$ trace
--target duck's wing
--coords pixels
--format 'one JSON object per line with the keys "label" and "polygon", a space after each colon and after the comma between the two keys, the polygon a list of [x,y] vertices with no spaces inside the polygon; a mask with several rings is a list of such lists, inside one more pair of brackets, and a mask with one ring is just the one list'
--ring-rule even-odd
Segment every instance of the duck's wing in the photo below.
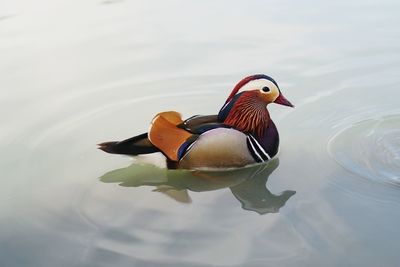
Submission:
{"label": "duck's wing", "polygon": [[213,126],[211,125],[217,126],[215,125],[221,124],[223,124],[218,121],[218,115],[196,115],[187,119],[180,124],[179,123],[178,127],[186,130],[193,133],[198,134],[204,132],[204,128],[207,128],[207,126]]}
{"label": "duck's wing", "polygon": [[184,129],[194,134],[200,135],[210,130],[218,128],[233,128],[223,123],[218,120],[218,115],[197,115],[192,117],[191,117],[180,124],[177,127]]}
{"label": "duck's wing", "polygon": [[177,127],[179,124],[183,123],[181,116],[178,112],[169,111],[157,114],[152,121],[148,136],[150,142],[172,161],[178,161],[181,156],[182,152],[182,148],[191,138],[194,134],[184,129]]}
{"label": "duck's wing", "polygon": [[179,161],[185,153],[189,146],[195,142],[200,135],[212,129],[219,128],[224,128],[229,127],[218,121],[217,115],[211,115],[203,116],[197,115],[183,121],[180,114],[173,111],[163,112],[156,115],[152,122],[152,125],[149,132],[149,138],[150,142],[172,161]]}
{"label": "duck's wing", "polygon": [[197,115],[183,121],[180,114],[173,111],[158,113],[153,120],[149,133],[144,133],[122,141],[118,141],[104,142],[99,145],[99,149],[109,153],[132,155],[149,154],[147,153],[161,152],[173,161],[178,161],[182,156],[188,147],[197,139],[199,135],[211,129],[223,127],[222,123],[218,123],[217,115],[211,115],[203,116]]}

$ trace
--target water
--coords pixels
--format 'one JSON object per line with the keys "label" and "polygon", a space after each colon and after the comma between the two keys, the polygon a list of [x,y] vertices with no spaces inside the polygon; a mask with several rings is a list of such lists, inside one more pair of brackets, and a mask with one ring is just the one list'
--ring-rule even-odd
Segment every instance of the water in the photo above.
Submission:
{"label": "water", "polygon": [[329,145],[332,156],[345,168],[363,177],[378,181],[389,183],[400,186],[400,121],[399,116],[388,116],[377,119],[372,119],[360,122],[349,127],[340,132],[334,137]]}
{"label": "water", "polygon": [[[0,266],[341,266],[398,266],[400,242],[399,133],[399,70],[400,64],[399,3],[393,0],[375,1],[230,1],[45,1],[4,0],[0,6],[0,123],[0,167],[2,171],[0,194]],[[211,114],[218,111],[233,85],[245,75],[263,72],[275,78],[287,98],[296,105],[295,109],[271,105],[271,113],[281,135],[281,149],[278,159],[268,165],[218,173],[169,172],[133,162],[131,158],[106,154],[94,148],[101,141],[122,139],[146,131],[154,114],[159,111],[178,110],[186,117],[196,114]]]}

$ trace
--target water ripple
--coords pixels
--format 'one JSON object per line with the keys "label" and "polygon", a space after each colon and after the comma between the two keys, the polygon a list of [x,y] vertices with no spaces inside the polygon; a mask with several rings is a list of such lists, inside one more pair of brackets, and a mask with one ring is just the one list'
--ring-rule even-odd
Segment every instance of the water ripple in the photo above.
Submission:
{"label": "water ripple", "polygon": [[365,120],[350,126],[339,132],[331,138],[328,144],[328,150],[331,156],[343,167],[349,171],[356,174],[374,181],[381,182],[397,186],[400,186],[400,115],[391,115],[385,117],[374,119]]}

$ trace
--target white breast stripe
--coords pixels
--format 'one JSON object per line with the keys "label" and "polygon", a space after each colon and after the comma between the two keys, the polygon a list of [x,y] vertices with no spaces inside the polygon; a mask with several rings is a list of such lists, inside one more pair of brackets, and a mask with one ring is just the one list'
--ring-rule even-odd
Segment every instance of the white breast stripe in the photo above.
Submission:
{"label": "white breast stripe", "polygon": [[250,134],[249,136],[257,146],[259,149],[268,160],[272,159],[271,158],[268,154],[264,149],[254,137]]}
{"label": "white breast stripe", "polygon": [[249,136],[246,137],[249,139],[249,142],[251,146],[252,150],[256,155],[261,162],[264,162],[263,158],[261,157],[257,151],[252,143],[252,142],[249,138]]}

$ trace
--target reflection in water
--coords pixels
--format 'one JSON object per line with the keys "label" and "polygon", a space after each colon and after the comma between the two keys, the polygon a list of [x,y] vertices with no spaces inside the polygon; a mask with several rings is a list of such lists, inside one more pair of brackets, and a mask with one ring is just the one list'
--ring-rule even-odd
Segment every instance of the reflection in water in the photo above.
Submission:
{"label": "reflection in water", "polygon": [[175,170],[161,169],[152,165],[133,164],[125,168],[113,170],[100,177],[101,181],[107,183],[118,183],[122,186],[127,187],[135,187],[147,185],[156,187],[155,191],[161,192],[165,194],[179,202],[190,203],[191,199],[187,190],[199,192],[216,190],[229,187],[232,193],[242,204],[242,209],[254,211],[260,214],[275,213],[282,207],[291,196],[295,194],[295,191],[287,190],[277,195],[271,193],[266,186],[267,181],[270,175],[279,165],[279,160],[275,159],[270,162],[265,164],[258,164],[244,168],[227,170]]}

